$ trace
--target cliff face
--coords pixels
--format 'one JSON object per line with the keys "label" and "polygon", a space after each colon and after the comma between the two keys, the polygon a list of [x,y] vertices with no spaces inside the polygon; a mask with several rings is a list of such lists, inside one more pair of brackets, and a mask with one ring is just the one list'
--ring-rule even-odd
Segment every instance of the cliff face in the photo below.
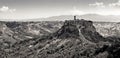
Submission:
{"label": "cliff face", "polygon": [[116,22],[95,22],[94,25],[96,28],[96,29],[102,36],[107,37],[111,36],[120,37],[119,34],[120,36],[120,24]]}
{"label": "cliff face", "polygon": [[103,37],[97,32],[95,26],[94,28],[93,23],[94,22],[85,20],[81,19],[83,20],[73,20],[65,21],[63,26],[60,28],[62,29],[60,29],[55,33],[55,37],[60,38],[77,38],[82,39],[93,42],[98,42],[103,40],[104,42],[104,37]]}
{"label": "cliff face", "polygon": [[[57,31],[50,36],[52,37],[48,37],[44,42],[45,46],[42,47],[44,48],[38,49],[38,51],[37,55],[39,55],[39,57],[50,58],[96,58],[96,54],[95,56],[94,54],[96,50],[96,48],[100,48],[98,47],[103,45],[102,44],[104,45],[104,37],[103,37],[98,33],[93,25],[93,23],[94,22],[85,20],[81,19],[83,20],[71,20],[65,21],[62,27]],[[36,44],[41,44],[42,41],[43,43],[44,38],[43,40],[38,40],[40,41]],[[103,42],[103,43],[98,44],[100,43],[98,42]],[[48,38],[51,38],[49,41]],[[102,55],[101,55],[102,57],[104,56]],[[99,58],[101,58],[100,56]],[[48,42],[50,43],[47,43]]]}

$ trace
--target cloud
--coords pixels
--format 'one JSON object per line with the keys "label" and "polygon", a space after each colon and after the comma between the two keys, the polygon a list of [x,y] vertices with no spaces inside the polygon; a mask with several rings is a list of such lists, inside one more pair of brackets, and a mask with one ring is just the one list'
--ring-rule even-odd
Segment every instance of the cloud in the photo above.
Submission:
{"label": "cloud", "polygon": [[89,4],[89,6],[100,7],[104,8],[105,6],[103,2],[96,2],[93,4]]}
{"label": "cloud", "polygon": [[7,6],[3,6],[0,8],[0,12],[11,12],[11,13],[17,10],[15,9],[11,9]]}
{"label": "cloud", "polygon": [[73,7],[73,9],[69,12],[73,15],[82,15],[86,13],[80,10],[75,7]]}
{"label": "cloud", "polygon": [[120,0],[116,1],[118,2],[111,3],[105,4],[107,5],[103,4],[106,2],[102,3],[104,2],[96,2],[92,4],[89,4],[89,6],[94,7],[103,8],[107,8],[116,7],[120,7]]}
{"label": "cloud", "polygon": [[114,3],[110,3],[109,6],[112,7],[120,7],[120,0],[117,1],[119,2]]}

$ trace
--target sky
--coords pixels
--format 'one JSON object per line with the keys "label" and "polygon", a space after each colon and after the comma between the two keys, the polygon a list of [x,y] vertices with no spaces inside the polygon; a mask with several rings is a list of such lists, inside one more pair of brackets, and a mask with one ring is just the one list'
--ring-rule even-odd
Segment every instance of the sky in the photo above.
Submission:
{"label": "sky", "polygon": [[92,13],[96,14],[107,15],[120,15],[120,0],[0,0],[0,19],[27,19],[38,18],[42,18],[54,16],[65,15],[80,15]]}

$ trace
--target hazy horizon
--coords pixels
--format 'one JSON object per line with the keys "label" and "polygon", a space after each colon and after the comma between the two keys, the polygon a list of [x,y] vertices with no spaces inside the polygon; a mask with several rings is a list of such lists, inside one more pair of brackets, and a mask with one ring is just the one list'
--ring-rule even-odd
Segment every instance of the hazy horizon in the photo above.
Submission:
{"label": "hazy horizon", "polygon": [[28,19],[39,18],[43,18],[55,16],[66,15],[77,15],[92,14],[107,15],[113,15],[117,16],[118,15],[119,17],[120,13],[120,0],[0,0],[0,19],[7,19],[5,20],[10,19]]}

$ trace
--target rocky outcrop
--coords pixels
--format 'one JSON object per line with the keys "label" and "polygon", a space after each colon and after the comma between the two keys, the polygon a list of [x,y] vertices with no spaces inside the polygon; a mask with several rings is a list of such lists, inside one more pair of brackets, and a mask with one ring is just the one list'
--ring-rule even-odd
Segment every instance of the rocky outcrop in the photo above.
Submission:
{"label": "rocky outcrop", "polygon": [[85,41],[89,41],[94,42],[104,41],[104,37],[103,37],[97,32],[95,27],[93,26],[93,22],[92,21],[88,21],[83,19],[79,20],[69,20],[65,21],[63,26],[54,34],[55,37],[60,38],[79,38],[83,40],[84,38]]}

